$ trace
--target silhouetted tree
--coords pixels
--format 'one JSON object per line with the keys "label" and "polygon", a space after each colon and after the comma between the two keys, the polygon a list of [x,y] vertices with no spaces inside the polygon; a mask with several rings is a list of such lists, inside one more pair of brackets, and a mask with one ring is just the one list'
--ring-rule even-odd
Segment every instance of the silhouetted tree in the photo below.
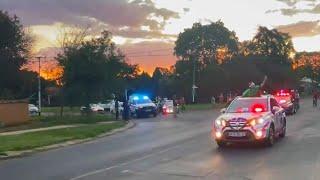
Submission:
{"label": "silhouetted tree", "polygon": [[226,57],[231,56],[238,52],[238,39],[235,34],[235,32],[231,31],[224,26],[223,22],[218,21],[207,25],[203,25],[199,23],[193,24],[192,28],[186,29],[181,33],[179,35],[177,40],[175,44],[174,52],[177,57],[182,60],[197,61],[201,62],[202,65],[213,63],[219,63],[216,58],[218,50],[222,50],[226,52]]}
{"label": "silhouetted tree", "polygon": [[271,57],[281,57],[281,59],[279,59],[281,63],[287,63],[291,55],[295,52],[292,41],[291,37],[286,33],[282,33],[275,29],[269,30],[268,28],[260,26],[257,33],[249,44],[248,46],[249,52],[249,54],[254,55],[264,56]]}
{"label": "silhouetted tree", "polygon": [[20,69],[27,61],[31,44],[31,38],[26,33],[23,28],[22,24],[17,16],[9,16],[9,14],[0,10],[0,98],[6,98],[4,99],[13,98],[25,98],[25,96],[21,90],[21,73]]}

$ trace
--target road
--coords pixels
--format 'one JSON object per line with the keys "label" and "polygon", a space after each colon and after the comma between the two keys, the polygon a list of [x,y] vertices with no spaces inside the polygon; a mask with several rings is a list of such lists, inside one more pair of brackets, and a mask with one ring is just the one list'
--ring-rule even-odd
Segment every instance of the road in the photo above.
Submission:
{"label": "road", "polygon": [[163,117],[136,120],[136,127],[119,134],[95,140],[91,142],[48,151],[35,154],[23,158],[0,161],[0,179],[7,180],[107,180],[179,180],[183,180],[260,179],[270,179],[274,180],[279,179],[297,180],[304,179],[320,179],[320,110],[312,108],[310,99],[302,100],[301,110],[294,116],[287,117],[287,137],[279,141],[271,148],[266,148],[254,146],[237,146],[224,149],[218,149],[215,143],[211,142],[209,135],[211,121],[218,115],[218,111],[201,111],[184,113],[176,119],[167,116]]}

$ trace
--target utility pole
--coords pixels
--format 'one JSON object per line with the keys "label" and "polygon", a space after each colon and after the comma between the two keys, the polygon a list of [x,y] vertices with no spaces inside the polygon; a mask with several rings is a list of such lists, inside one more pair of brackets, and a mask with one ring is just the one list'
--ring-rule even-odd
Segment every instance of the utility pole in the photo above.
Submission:
{"label": "utility pole", "polygon": [[[192,91],[192,102],[195,103],[195,99],[196,89],[199,88],[195,85],[195,81],[196,67],[196,58],[193,58],[193,76]],[[202,51],[204,50],[203,45],[204,47],[204,35],[202,32],[201,39],[201,45]],[[203,59],[203,53],[201,53],[202,61]]]}
{"label": "utility pole", "polygon": [[45,58],[43,57],[40,56],[36,57],[38,60],[38,102],[39,116],[41,116],[41,73],[40,75],[41,71],[41,58]]}
{"label": "utility pole", "polygon": [[193,76],[192,91],[192,102],[195,103],[195,95],[196,91],[195,78],[196,65],[195,61],[197,60],[194,58],[193,59]]}

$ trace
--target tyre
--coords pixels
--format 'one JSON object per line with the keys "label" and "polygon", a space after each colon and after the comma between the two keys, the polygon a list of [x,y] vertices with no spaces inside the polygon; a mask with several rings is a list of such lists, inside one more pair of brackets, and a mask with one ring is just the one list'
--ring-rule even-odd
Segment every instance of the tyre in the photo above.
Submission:
{"label": "tyre", "polygon": [[265,141],[265,145],[268,147],[272,147],[274,145],[275,137],[275,133],[274,128],[272,125],[269,129],[268,136]]}
{"label": "tyre", "polygon": [[282,131],[279,135],[280,138],[284,138],[286,135],[286,120],[284,117],[284,124],[282,130]]}
{"label": "tyre", "polygon": [[217,144],[219,148],[223,148],[226,147],[227,143],[223,141],[216,141]]}
{"label": "tyre", "polygon": [[154,114],[153,112],[153,117],[156,117],[157,115],[156,111]]}

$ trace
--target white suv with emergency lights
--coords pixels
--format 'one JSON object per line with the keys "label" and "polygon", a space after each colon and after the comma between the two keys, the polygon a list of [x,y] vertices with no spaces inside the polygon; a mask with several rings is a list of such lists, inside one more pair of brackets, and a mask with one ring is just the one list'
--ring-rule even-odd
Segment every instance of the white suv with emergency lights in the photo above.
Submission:
{"label": "white suv with emergency lights", "polygon": [[263,142],[268,146],[272,146],[276,137],[284,137],[286,133],[286,116],[284,110],[278,103],[274,97],[270,95],[265,96],[257,97],[236,97],[228,107],[228,108],[221,110],[222,114],[213,122],[211,136],[217,143],[220,148],[230,143],[253,142]]}

